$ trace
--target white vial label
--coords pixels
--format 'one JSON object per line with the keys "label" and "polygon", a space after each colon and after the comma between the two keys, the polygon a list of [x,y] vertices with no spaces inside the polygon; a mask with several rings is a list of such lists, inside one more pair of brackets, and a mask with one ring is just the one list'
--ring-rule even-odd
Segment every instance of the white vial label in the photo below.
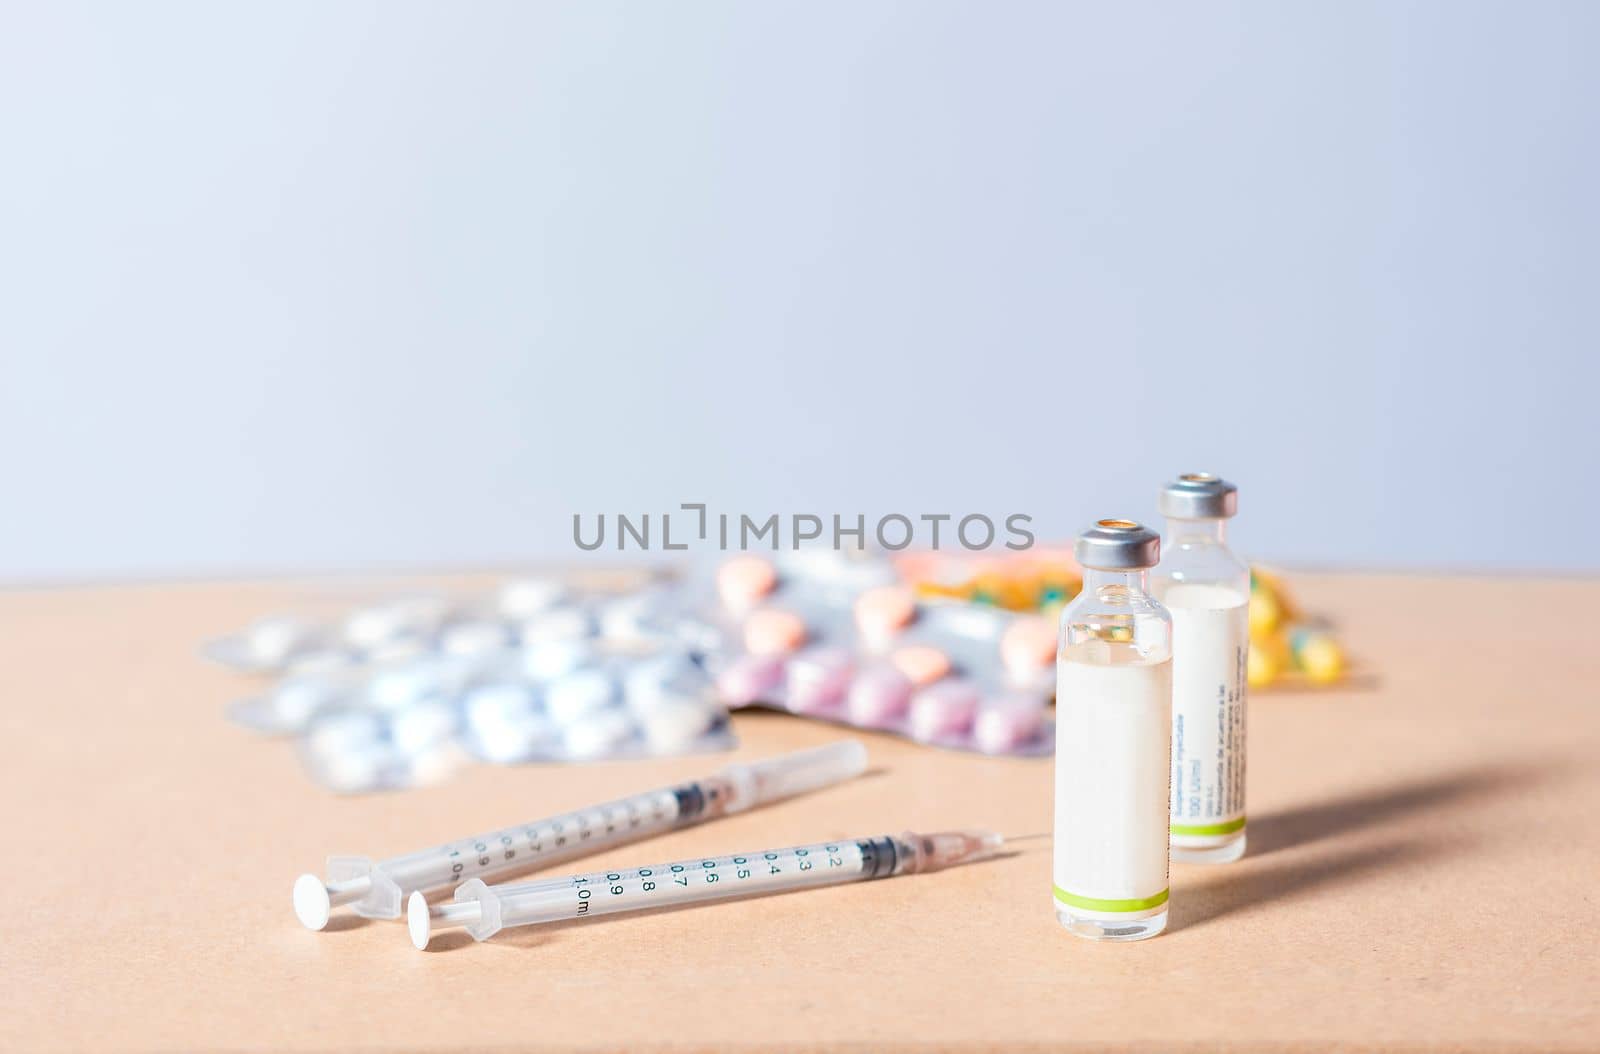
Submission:
{"label": "white vial label", "polygon": [[1058,904],[1082,916],[1113,919],[1158,911],[1168,898],[1168,815],[1172,674],[1172,663],[1106,665],[1064,660],[1058,664],[1057,731],[1055,774],[1054,896]]}
{"label": "white vial label", "polygon": [[1246,759],[1246,666],[1248,642],[1248,599],[1231,589],[1211,585],[1173,584],[1161,598],[1173,619],[1173,701],[1171,831],[1176,845],[1201,846],[1229,841],[1244,826]]}

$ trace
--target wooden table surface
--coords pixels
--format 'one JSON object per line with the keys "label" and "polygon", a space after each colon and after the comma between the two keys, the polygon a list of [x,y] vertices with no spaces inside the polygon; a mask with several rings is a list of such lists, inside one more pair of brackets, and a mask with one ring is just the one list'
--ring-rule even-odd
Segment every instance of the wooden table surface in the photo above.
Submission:
{"label": "wooden table surface", "polygon": [[[341,919],[319,934],[301,929],[290,911],[290,882],[334,851],[385,856],[716,768],[727,756],[567,767],[474,767],[436,788],[339,799],[306,780],[288,744],[262,740],[224,722],[221,709],[249,683],[196,657],[199,641],[265,613],[336,605],[393,582],[223,583],[0,592],[0,714],[9,748],[1,772],[10,896],[0,957],[0,1045],[7,1049],[421,1050],[922,1048],[1600,1050],[1600,963],[1593,934],[1600,852],[1600,581],[1298,574],[1289,583],[1305,606],[1332,614],[1375,680],[1325,694],[1258,694],[1251,704],[1250,854],[1231,867],[1174,866],[1169,933],[1138,945],[1095,945],[1066,935],[1051,917],[1048,837],[1029,840],[1013,857],[938,874],[505,935],[482,944],[448,938],[427,954],[410,947],[402,924]],[[1051,762],[959,756],[868,735],[872,773],[842,787],[594,857],[594,867],[904,829],[992,826],[1017,837],[1051,830]],[[775,714],[737,717],[740,759],[834,740],[836,729]]]}

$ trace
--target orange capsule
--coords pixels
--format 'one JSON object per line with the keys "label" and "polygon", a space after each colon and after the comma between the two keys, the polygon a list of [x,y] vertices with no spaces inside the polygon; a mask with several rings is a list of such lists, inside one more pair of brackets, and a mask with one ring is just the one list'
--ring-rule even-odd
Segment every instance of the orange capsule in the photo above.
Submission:
{"label": "orange capsule", "polygon": [[806,625],[800,617],[788,611],[769,609],[752,613],[746,620],[744,626],[744,640],[747,651],[754,655],[778,655],[793,652],[805,642],[807,636]]}
{"label": "orange capsule", "polygon": [[918,687],[932,683],[947,675],[952,667],[948,656],[938,648],[926,645],[913,645],[896,649],[889,657],[889,661]]}
{"label": "orange capsule", "polygon": [[916,609],[915,596],[908,588],[897,586],[885,586],[864,591],[857,598],[853,607],[856,624],[863,637],[871,643],[882,644],[913,620]]}
{"label": "orange capsule", "polygon": [[726,560],[718,569],[716,575],[716,586],[720,597],[727,608],[736,612],[747,611],[775,588],[777,581],[776,570],[770,561],[758,556],[744,555]]}
{"label": "orange capsule", "polygon": [[1054,625],[1044,617],[1019,617],[1002,635],[1000,643],[1001,657],[1008,671],[1018,678],[1027,679],[1039,670],[1053,666],[1056,654],[1057,636]]}

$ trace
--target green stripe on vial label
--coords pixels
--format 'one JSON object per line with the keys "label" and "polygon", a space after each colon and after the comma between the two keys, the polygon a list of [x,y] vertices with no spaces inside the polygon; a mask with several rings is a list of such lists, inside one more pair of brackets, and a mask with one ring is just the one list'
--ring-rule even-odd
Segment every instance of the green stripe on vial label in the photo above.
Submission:
{"label": "green stripe on vial label", "polygon": [[1092,898],[1071,893],[1058,886],[1053,886],[1054,895],[1057,900],[1069,906],[1091,911],[1113,913],[1142,911],[1157,907],[1167,902],[1169,895],[1169,889],[1165,889],[1153,896],[1144,898],[1112,899]]}
{"label": "green stripe on vial label", "polygon": [[1193,825],[1171,824],[1169,833],[1182,836],[1213,836],[1229,834],[1243,829],[1246,825],[1246,818],[1242,816],[1236,819],[1222,823],[1206,825]]}

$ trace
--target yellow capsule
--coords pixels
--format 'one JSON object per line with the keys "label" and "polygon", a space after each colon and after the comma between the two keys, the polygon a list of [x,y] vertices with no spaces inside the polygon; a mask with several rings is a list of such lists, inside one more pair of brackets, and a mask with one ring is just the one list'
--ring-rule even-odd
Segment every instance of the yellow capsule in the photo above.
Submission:
{"label": "yellow capsule", "polygon": [[1251,568],[1251,585],[1252,591],[1259,590],[1278,594],[1283,592],[1281,579],[1276,575],[1258,566]]}
{"label": "yellow capsule", "polygon": [[1001,581],[1001,606],[1009,610],[1022,612],[1038,609],[1040,590],[1037,580],[1017,579],[1007,579]]}
{"label": "yellow capsule", "polygon": [[1269,595],[1279,614],[1280,621],[1292,621],[1298,618],[1298,609],[1283,582],[1282,577],[1257,567],[1251,570],[1251,584],[1252,600],[1259,595]]}
{"label": "yellow capsule", "polygon": [[983,574],[976,574],[970,583],[974,597],[989,597],[989,603],[993,603],[1005,590],[1005,577],[995,574],[993,570]]}
{"label": "yellow capsule", "polygon": [[1298,668],[1314,683],[1327,684],[1338,681],[1344,673],[1345,657],[1342,649],[1336,640],[1326,633],[1302,630],[1293,635],[1291,642],[1293,657]]}
{"label": "yellow capsule", "polygon": [[1265,636],[1277,630],[1283,620],[1283,609],[1275,593],[1264,590],[1252,591],[1249,604],[1249,625],[1251,635],[1255,637]]}
{"label": "yellow capsule", "polygon": [[1038,600],[1038,605],[1041,610],[1062,606],[1075,593],[1076,589],[1069,590],[1064,584],[1056,583],[1045,583],[1040,588]]}
{"label": "yellow capsule", "polygon": [[[1115,643],[1130,643],[1134,638],[1132,625],[1119,621],[1101,623],[1092,623],[1087,626],[1087,630],[1092,637],[1099,640]],[[1112,616],[1119,619],[1123,616]]]}
{"label": "yellow capsule", "polygon": [[1278,653],[1268,642],[1252,639],[1247,656],[1247,680],[1250,687],[1255,688],[1263,687],[1275,681],[1281,673],[1283,665]]}
{"label": "yellow capsule", "polygon": [[1249,674],[1249,662],[1253,660],[1257,667],[1257,675],[1267,679],[1257,683],[1270,683],[1279,680],[1292,668],[1293,662],[1289,642],[1282,631],[1260,635],[1251,635],[1247,662],[1247,678]]}

